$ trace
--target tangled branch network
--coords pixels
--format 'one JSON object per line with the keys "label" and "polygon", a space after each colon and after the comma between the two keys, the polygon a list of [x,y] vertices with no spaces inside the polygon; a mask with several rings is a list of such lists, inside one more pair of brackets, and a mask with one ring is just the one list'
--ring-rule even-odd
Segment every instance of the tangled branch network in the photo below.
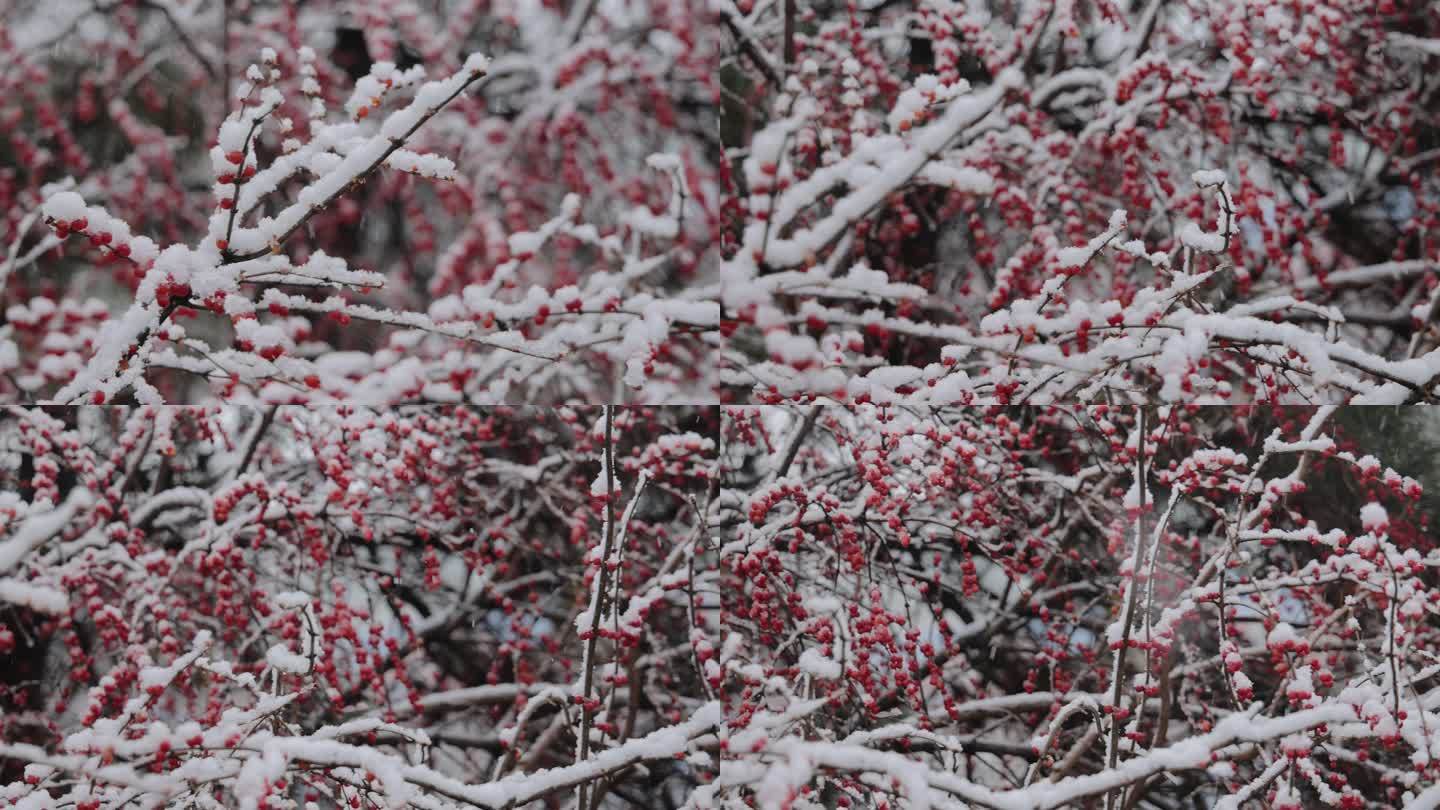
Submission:
{"label": "tangled branch network", "polygon": [[[642,798],[656,806],[683,801],[697,783],[712,779],[720,705],[698,676],[693,652],[715,633],[715,566],[709,562],[704,528],[716,481],[713,410],[603,408],[490,412],[436,405],[380,412],[283,406],[270,409],[66,408],[58,419],[37,409],[0,418],[0,485],[0,769],[0,803],[7,807],[430,808],[608,807]],[[24,446],[24,463],[9,465],[16,446]]]}
{"label": "tangled branch network", "polygon": [[[658,16],[643,8],[598,10],[587,2],[558,17],[552,9],[490,20],[470,3],[453,18],[405,4],[393,10],[399,31],[365,38],[358,21],[327,4],[231,9],[229,4],[121,3],[112,7],[34,8],[0,31],[0,43],[22,71],[9,80],[19,102],[7,102],[20,167],[0,200],[8,209],[0,283],[7,306],[0,327],[0,367],[6,398],[67,404],[191,402],[216,398],[260,404],[349,402],[375,406],[412,402],[695,402],[713,398],[719,305],[699,287],[714,272],[713,237],[718,191],[704,99],[713,57],[680,4]],[[257,61],[231,80],[230,66],[242,44]],[[471,53],[476,45],[506,53],[494,61]],[[77,80],[83,90],[73,103],[59,94]],[[88,66],[77,46],[94,48],[97,66]]]}
{"label": "tangled branch network", "polygon": [[1436,542],[1440,375],[1440,3],[1413,0],[10,0],[0,23],[0,558],[0,809],[905,810],[1440,808],[1440,546]]}
{"label": "tangled branch network", "polygon": [[722,641],[711,676],[727,700],[719,779],[699,789],[699,806],[968,808],[1151,807],[1436,807],[1440,693],[1434,656],[1439,557],[1423,484],[1354,449],[1361,409],[1145,407],[949,408],[921,414],[903,408],[818,406],[804,413],[786,408],[735,409],[726,416],[721,500]]}
{"label": "tangled branch network", "polygon": [[1434,4],[1324,0],[1286,4],[1169,2],[875,3],[723,2],[721,12],[732,44],[725,64],[746,78],[723,111],[737,171],[721,283],[726,319],[722,382],[729,401],[903,401],[947,404],[1092,401],[1401,403],[1432,401],[1439,378],[1435,158],[1440,137],[1433,70],[1439,25]]}

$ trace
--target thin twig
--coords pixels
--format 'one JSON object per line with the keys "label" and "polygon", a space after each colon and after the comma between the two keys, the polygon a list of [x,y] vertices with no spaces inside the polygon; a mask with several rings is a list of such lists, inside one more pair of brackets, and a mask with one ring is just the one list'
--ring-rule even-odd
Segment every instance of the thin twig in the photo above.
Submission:
{"label": "thin twig", "polygon": [[[596,574],[597,580],[590,603],[590,636],[586,641],[581,696],[581,726],[577,749],[577,764],[586,760],[589,755],[589,734],[593,719],[591,704],[591,694],[594,684],[594,658],[599,635],[597,631],[600,623],[600,601],[605,591],[607,576],[606,562],[613,546],[615,534],[614,495],[614,406],[606,405],[603,410],[605,429],[604,449],[605,509],[603,545]],[[577,810],[587,810],[589,796],[589,781],[579,783]]]}
{"label": "thin twig", "polygon": [[[1130,581],[1127,587],[1126,603],[1121,617],[1122,635],[1115,657],[1110,700],[1111,718],[1107,750],[1107,769],[1114,770],[1118,763],[1121,724],[1120,699],[1123,686],[1126,655],[1131,632],[1131,621],[1138,602],[1139,590],[1135,581],[1139,574],[1140,561],[1143,557],[1146,539],[1145,518],[1147,486],[1145,469],[1146,411],[1142,405],[1138,410],[1138,434],[1136,456],[1136,484],[1139,502],[1139,512],[1137,516],[1136,546],[1130,571]],[[1106,810],[1112,810],[1117,794],[1113,789],[1106,792],[1105,803]]]}
{"label": "thin twig", "polygon": [[[422,116],[404,134],[391,139],[390,146],[367,167],[356,175],[353,181],[340,188],[324,200],[310,207],[293,226],[274,240],[274,244],[282,244],[307,223],[314,216],[348,190],[350,186],[365,179],[383,164],[388,157],[403,146],[408,139],[441,110],[477,81],[490,75],[485,71],[479,71],[465,80],[457,89]],[[272,253],[273,247],[269,247],[227,257],[224,263],[228,264],[248,261]]]}

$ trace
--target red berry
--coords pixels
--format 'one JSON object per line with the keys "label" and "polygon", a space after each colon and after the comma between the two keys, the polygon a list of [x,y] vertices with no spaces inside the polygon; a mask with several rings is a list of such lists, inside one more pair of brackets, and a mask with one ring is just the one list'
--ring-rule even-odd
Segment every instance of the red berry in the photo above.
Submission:
{"label": "red berry", "polygon": [[230,163],[239,164],[241,163],[244,157],[243,153],[239,151],[231,151],[226,154],[226,158]]}

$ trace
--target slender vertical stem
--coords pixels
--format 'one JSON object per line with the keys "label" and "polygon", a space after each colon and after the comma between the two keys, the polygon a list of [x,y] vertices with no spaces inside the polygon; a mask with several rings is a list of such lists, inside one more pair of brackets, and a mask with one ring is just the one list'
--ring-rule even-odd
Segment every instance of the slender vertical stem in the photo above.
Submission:
{"label": "slender vertical stem", "polygon": [[794,63],[796,58],[795,31],[796,12],[796,0],[785,0],[784,9],[784,60],[785,72],[788,74]]}
{"label": "slender vertical stem", "polygon": [[[614,445],[613,438],[614,406],[605,406],[603,412],[605,426],[604,453],[605,501],[603,545],[596,574],[597,579],[590,602],[590,636],[586,639],[582,667],[582,696],[580,736],[577,745],[577,763],[585,761],[589,756],[590,732],[593,721],[593,711],[591,707],[591,694],[594,684],[594,659],[597,642],[601,600],[606,589],[607,571],[606,564],[614,544],[615,528],[614,501]],[[578,785],[577,810],[587,810],[589,797],[589,780]]]}
{"label": "slender vertical stem", "polygon": [[[1136,481],[1139,511],[1137,517],[1135,549],[1130,568],[1130,576],[1121,617],[1121,640],[1115,656],[1110,703],[1111,709],[1111,719],[1107,750],[1107,769],[1114,770],[1118,763],[1121,724],[1120,702],[1125,674],[1125,663],[1131,631],[1131,624],[1138,601],[1139,590],[1136,584],[1144,554],[1146,540],[1145,519],[1147,490],[1145,466],[1145,447],[1147,428],[1145,407],[1141,405],[1138,410],[1138,433],[1136,467]],[[1113,810],[1118,793],[1113,789],[1106,792],[1105,804],[1106,810]]]}
{"label": "slender vertical stem", "polygon": [[221,0],[221,61],[223,99],[227,109],[230,102],[230,95],[231,75],[229,54],[230,0]]}

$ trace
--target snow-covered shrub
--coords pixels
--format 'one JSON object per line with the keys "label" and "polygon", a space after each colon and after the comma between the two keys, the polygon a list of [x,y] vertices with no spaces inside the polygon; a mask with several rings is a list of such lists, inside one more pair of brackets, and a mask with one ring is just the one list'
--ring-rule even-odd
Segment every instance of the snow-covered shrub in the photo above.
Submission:
{"label": "snow-covered shrub", "polygon": [[174,2],[101,4],[18,0],[0,23],[0,48],[7,64],[0,107],[8,140],[0,149],[0,312],[0,395],[13,399],[85,404],[225,399],[267,403],[348,401],[373,407],[408,402],[695,402],[713,398],[719,308],[713,290],[719,198],[714,104],[718,43],[701,35],[710,14],[699,0],[553,5],[505,2]]}
{"label": "snow-covered shrub", "polygon": [[721,380],[731,401],[775,402],[817,394],[845,401],[901,399],[941,404],[1091,401],[1121,393],[1174,402],[1430,401],[1440,374],[1436,313],[1440,300],[1440,189],[1433,166],[1440,155],[1440,109],[1432,76],[1440,60],[1440,6],[1426,0],[1184,0],[907,0],[876,2],[718,0],[727,34],[727,96],[722,129],[734,166],[721,277],[727,337]]}
{"label": "snow-covered shrub", "polygon": [[1069,407],[924,409],[831,406],[730,409],[722,430],[721,645],[709,677],[725,703],[720,780],[700,792],[724,808],[1205,807],[1436,807],[1440,798],[1440,695],[1434,651],[1440,626],[1439,549],[1418,481],[1387,467],[1339,428],[1344,416],[1333,408]]}
{"label": "snow-covered shrub", "polygon": [[615,807],[621,796],[663,807],[713,778],[720,707],[700,673],[700,640],[715,637],[718,606],[705,517],[716,485],[716,409],[471,410],[463,407],[372,411],[282,406],[265,410],[90,407],[17,413],[0,420],[0,767],[0,805],[11,807],[470,807]]}

